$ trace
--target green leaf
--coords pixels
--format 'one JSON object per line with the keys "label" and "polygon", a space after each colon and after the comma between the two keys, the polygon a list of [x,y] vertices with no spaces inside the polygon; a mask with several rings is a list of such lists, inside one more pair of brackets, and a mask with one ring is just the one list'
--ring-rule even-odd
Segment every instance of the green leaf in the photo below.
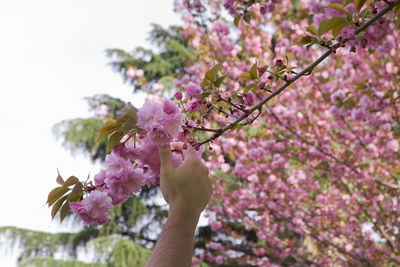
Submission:
{"label": "green leaf", "polygon": [[301,36],[294,42],[299,45],[304,45],[308,44],[312,41],[312,37],[307,35],[305,36]]}
{"label": "green leaf", "polygon": [[60,214],[60,223],[62,223],[62,222],[70,210],[69,203],[70,202],[65,202],[61,209]]}
{"label": "green leaf", "polygon": [[364,20],[368,15],[370,11],[369,9],[364,9],[361,13],[361,19]]}
{"label": "green leaf", "polygon": [[245,22],[249,24],[250,22],[250,12],[249,14],[248,12],[244,14],[243,18]]}
{"label": "green leaf", "polygon": [[213,68],[206,72],[205,77],[207,80],[213,83],[215,80],[219,71],[222,69],[222,65],[220,64],[218,64],[213,67]]}
{"label": "green leaf", "polygon": [[54,205],[51,212],[52,219],[54,219],[55,216],[58,211],[61,207],[61,206],[67,198],[69,196],[67,195],[63,197],[58,200]]}
{"label": "green leaf", "polygon": [[251,85],[247,85],[244,90],[244,93],[246,93],[250,91],[251,89],[256,88],[257,88],[257,85],[255,84],[249,84]]}
{"label": "green leaf", "polygon": [[220,87],[223,81],[226,77],[228,75],[224,75],[216,79],[216,82],[215,80],[214,85],[218,88]]}
{"label": "green leaf", "polygon": [[354,0],[354,6],[355,10],[360,11],[363,6],[366,2],[366,0]]}
{"label": "green leaf", "polygon": [[101,127],[98,131],[100,132],[98,137],[96,141],[96,143],[100,141],[104,138],[108,136],[108,135],[112,133],[120,127],[120,123],[119,125],[114,119],[113,121],[112,119],[107,121]]}
{"label": "green leaf", "polygon": [[332,29],[333,36],[336,37],[342,30],[346,25],[347,24],[341,24],[337,26]]}
{"label": "green leaf", "polygon": [[64,186],[64,187],[68,187],[72,185],[74,185],[78,183],[79,183],[79,179],[78,178],[74,176],[71,176],[65,181]]}
{"label": "green leaf", "polygon": [[67,200],[71,202],[79,202],[83,195],[83,184],[80,182],[76,184],[72,190],[72,192],[71,193],[67,195]]}
{"label": "green leaf", "polygon": [[107,148],[107,153],[110,153],[113,148],[117,145],[124,136],[123,132],[121,130],[117,130],[119,131],[114,132],[110,137],[108,141]]}
{"label": "green leaf", "polygon": [[349,4],[355,0],[346,0],[344,4],[343,3],[343,7],[345,7]]}
{"label": "green leaf", "polygon": [[216,78],[216,74],[214,68],[206,72],[205,77],[205,78],[211,82],[214,82],[215,78]]}
{"label": "green leaf", "polygon": [[249,11],[251,18],[256,19],[257,17],[257,16],[254,10],[251,10]]}
{"label": "green leaf", "polygon": [[331,8],[344,13],[348,14],[349,12],[349,10],[348,10],[344,7],[338,3],[333,3],[327,6],[323,6],[323,8]]}
{"label": "green leaf", "polygon": [[352,13],[351,15],[350,13],[346,15],[346,22],[348,23],[352,23]]}
{"label": "green leaf", "polygon": [[83,187],[83,185],[80,181],[79,183],[76,183],[71,192],[72,193],[79,191],[82,191]]}
{"label": "green leaf", "polygon": [[249,72],[244,72],[246,73],[243,73],[238,77],[239,81],[243,81],[250,80],[252,79]]}
{"label": "green leaf", "polygon": [[123,127],[123,130],[122,131],[124,134],[125,135],[131,131],[132,130],[137,131],[139,129],[136,122],[128,119],[125,123]]}
{"label": "green leaf", "polygon": [[126,116],[127,119],[132,121],[137,122],[138,118],[137,119],[137,114],[138,110],[136,108],[132,108],[128,110],[125,116]]}
{"label": "green leaf", "polygon": [[251,67],[250,72],[250,77],[253,79],[257,79],[258,75],[257,70],[257,62]]}
{"label": "green leaf", "polygon": [[80,201],[83,195],[83,191],[78,191],[68,194],[67,200],[71,202],[76,202]]}
{"label": "green leaf", "polygon": [[400,28],[400,12],[397,16],[397,21],[395,23],[395,27]]}
{"label": "green leaf", "polygon": [[323,20],[320,24],[318,30],[318,35],[320,36],[326,33],[334,28],[339,26],[342,24],[346,25],[346,21],[344,18],[340,17],[332,17],[334,18]]}
{"label": "green leaf", "polygon": [[234,24],[237,28],[239,23],[239,22],[241,18],[241,16],[238,16],[234,18]]}
{"label": "green leaf", "polygon": [[211,92],[207,91],[202,93],[202,97],[200,98],[204,99],[210,95],[211,95]]}
{"label": "green leaf", "polygon": [[203,89],[205,86],[209,87],[210,85],[210,83],[205,77],[200,85]]}
{"label": "green leaf", "polygon": [[57,187],[55,188],[49,193],[47,202],[49,207],[60,198],[68,191],[69,191],[69,188],[62,186],[64,187]]}
{"label": "green leaf", "polygon": [[394,9],[394,14],[396,14],[400,13],[400,5],[397,5]]}
{"label": "green leaf", "polygon": [[292,5],[294,9],[298,9],[297,10],[301,8],[301,1],[299,0],[291,0]]}
{"label": "green leaf", "polygon": [[306,29],[306,31],[314,35],[317,35],[317,31],[315,25],[311,24],[313,25],[309,25]]}
{"label": "green leaf", "polygon": [[212,68],[214,69],[217,74],[219,70],[220,72],[223,68],[222,64],[217,64]]}

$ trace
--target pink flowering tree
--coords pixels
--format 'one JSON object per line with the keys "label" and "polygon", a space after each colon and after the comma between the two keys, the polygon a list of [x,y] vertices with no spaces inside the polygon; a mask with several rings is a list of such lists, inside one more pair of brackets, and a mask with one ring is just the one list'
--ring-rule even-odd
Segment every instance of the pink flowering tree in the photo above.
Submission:
{"label": "pink flowering tree", "polygon": [[[49,194],[48,201],[56,214],[60,209],[61,219],[70,208],[86,224],[104,224],[111,206],[124,201],[143,186],[158,183],[160,166],[157,147],[170,145],[174,152],[174,166],[181,164],[181,150],[191,143],[202,154],[214,180],[214,194],[206,213],[210,234],[207,242],[196,246],[193,263],[200,261],[227,266],[245,265],[256,266],[348,266],[396,266],[400,264],[399,216],[400,168],[399,151],[400,129],[400,52],[400,0],[382,1],[292,1],[254,0],[196,1],[176,1],[176,8],[183,20],[182,32],[195,49],[196,61],[174,79],[174,100],[154,98],[138,110],[128,105],[115,119],[107,121],[100,129],[99,140],[109,136],[105,168],[94,177],[94,182],[81,182],[75,177],[56,179],[61,185]],[[124,74],[145,86],[145,77],[133,67]],[[171,93],[157,86],[158,95]]]}

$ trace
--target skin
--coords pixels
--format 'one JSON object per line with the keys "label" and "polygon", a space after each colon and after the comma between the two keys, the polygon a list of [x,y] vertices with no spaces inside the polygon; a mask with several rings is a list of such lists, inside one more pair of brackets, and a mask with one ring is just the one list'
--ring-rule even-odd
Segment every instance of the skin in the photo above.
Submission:
{"label": "skin", "polygon": [[166,201],[169,205],[169,213],[168,218],[158,241],[145,267],[186,267],[191,266],[191,260],[193,251],[194,233],[201,213],[205,208],[212,194],[212,183],[208,175],[208,169],[191,147],[183,151],[184,161],[178,168],[174,168],[172,164],[172,154],[170,146],[160,148],[159,152],[161,163],[161,179],[160,184],[163,196]]}

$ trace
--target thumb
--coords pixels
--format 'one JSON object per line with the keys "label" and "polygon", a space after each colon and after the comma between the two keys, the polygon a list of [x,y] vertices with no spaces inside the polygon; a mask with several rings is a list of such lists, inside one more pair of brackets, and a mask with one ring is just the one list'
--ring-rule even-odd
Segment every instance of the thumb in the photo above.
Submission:
{"label": "thumb", "polygon": [[158,149],[161,165],[161,171],[166,171],[171,170],[173,169],[172,160],[172,153],[171,149],[169,145],[165,145],[167,146],[159,147]]}

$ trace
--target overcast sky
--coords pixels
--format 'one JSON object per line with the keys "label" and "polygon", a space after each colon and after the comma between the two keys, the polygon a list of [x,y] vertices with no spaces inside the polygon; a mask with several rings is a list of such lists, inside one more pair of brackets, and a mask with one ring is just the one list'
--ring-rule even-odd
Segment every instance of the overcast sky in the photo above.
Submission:
{"label": "overcast sky", "polygon": [[[0,138],[1,145],[0,164],[1,169],[0,204],[1,209],[0,226],[13,226],[46,231],[62,231],[67,230],[55,222],[51,223],[50,210],[44,205],[49,191],[56,186],[57,167],[65,178],[73,174],[83,180],[90,172],[93,176],[101,166],[93,166],[87,157],[73,156],[61,146],[52,133],[51,129],[53,125],[65,119],[92,116],[83,97],[104,93],[130,101],[140,107],[143,98],[131,94],[131,88],[123,83],[119,75],[113,72],[107,64],[108,60],[105,56],[104,50],[108,48],[121,48],[130,50],[139,45],[149,46],[146,40],[152,22],[165,26],[180,23],[178,15],[173,13],[173,0],[142,1],[136,0],[19,0],[5,1],[1,0],[0,5]],[[0,266],[14,266],[4,262],[0,260]]]}

